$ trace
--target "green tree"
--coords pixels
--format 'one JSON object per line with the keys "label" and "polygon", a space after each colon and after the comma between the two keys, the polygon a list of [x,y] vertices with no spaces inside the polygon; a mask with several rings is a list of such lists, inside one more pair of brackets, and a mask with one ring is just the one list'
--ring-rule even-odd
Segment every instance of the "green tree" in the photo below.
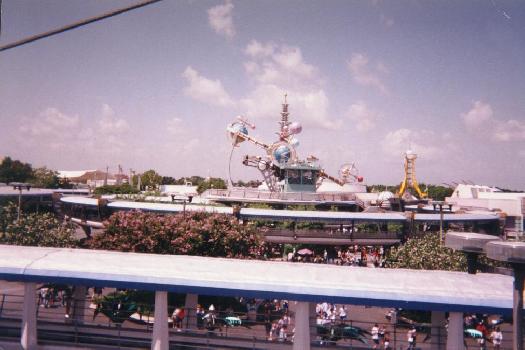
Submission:
{"label": "green tree", "polygon": [[402,245],[390,249],[386,256],[386,267],[395,268],[421,269],[432,270],[467,271],[467,263],[464,254],[445,247],[440,241],[440,237],[439,233],[427,233],[418,237],[410,238]]}
{"label": "green tree", "polygon": [[56,247],[77,247],[77,241],[74,236],[75,230],[73,224],[64,224],[57,219],[50,213],[39,214],[35,213],[22,215],[19,221],[17,218],[17,207],[13,203],[4,207],[0,207],[0,243],[5,244],[29,246]]}
{"label": "green tree", "polygon": [[31,164],[22,162],[18,160],[13,160],[9,157],[5,157],[0,164],[0,182],[8,183],[13,182],[26,182],[32,178],[33,174],[33,170]]}
{"label": "green tree", "polygon": [[31,181],[35,187],[44,188],[60,188],[61,182],[57,171],[52,170],[45,167],[41,167],[33,170],[33,175]]}
{"label": "green tree", "polygon": [[94,194],[98,195],[107,194],[132,194],[140,192],[134,187],[126,183],[119,185],[110,185],[102,186],[95,188],[94,193]]}
{"label": "green tree", "polygon": [[422,184],[421,183],[420,188],[425,189],[425,187],[427,192],[428,190],[428,198],[432,198],[433,200],[440,201],[444,201],[446,197],[450,197],[453,193],[453,189],[448,187],[437,185],[428,185]]}
{"label": "green tree", "polygon": [[133,176],[132,181],[133,186],[136,187],[138,186],[138,176],[140,176],[140,184],[141,190],[145,190],[152,189],[154,190],[158,188],[162,181],[162,176],[159,175],[155,170],[151,169],[142,174]]}
{"label": "green tree", "polygon": [[177,180],[172,177],[168,176],[163,176],[161,180],[161,185],[175,185],[177,181]]}
{"label": "green tree", "polygon": [[205,181],[201,182],[198,186],[197,191],[200,194],[207,190],[211,188],[216,189],[224,189],[228,188],[226,183],[223,179],[219,178],[210,178]]}

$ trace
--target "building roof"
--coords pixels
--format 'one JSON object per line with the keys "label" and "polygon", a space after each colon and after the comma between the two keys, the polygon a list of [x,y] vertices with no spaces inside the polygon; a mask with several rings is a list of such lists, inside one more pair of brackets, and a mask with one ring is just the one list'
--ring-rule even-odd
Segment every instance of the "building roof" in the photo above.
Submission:
{"label": "building roof", "polygon": [[318,302],[323,301],[362,305],[372,305],[427,310],[506,313],[511,311],[513,303],[512,293],[513,277],[491,274],[469,274],[460,272],[367,268],[305,263],[295,263],[185,256],[143,254],[61,248],[24,247],[0,245],[0,279],[16,281],[46,282],[154,290],[211,295],[238,296]]}

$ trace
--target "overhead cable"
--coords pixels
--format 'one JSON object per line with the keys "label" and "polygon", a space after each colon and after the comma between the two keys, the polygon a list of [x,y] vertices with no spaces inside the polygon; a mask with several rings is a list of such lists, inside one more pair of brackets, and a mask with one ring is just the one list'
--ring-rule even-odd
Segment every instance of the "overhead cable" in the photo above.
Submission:
{"label": "overhead cable", "polygon": [[131,6],[111,11],[98,16],[93,17],[83,20],[49,31],[40,34],[34,35],[18,41],[5,45],[0,47],[0,52],[24,45],[38,40],[74,29],[78,28],[82,26],[108,18],[133,10],[149,5],[162,1],[163,0],[147,0]]}

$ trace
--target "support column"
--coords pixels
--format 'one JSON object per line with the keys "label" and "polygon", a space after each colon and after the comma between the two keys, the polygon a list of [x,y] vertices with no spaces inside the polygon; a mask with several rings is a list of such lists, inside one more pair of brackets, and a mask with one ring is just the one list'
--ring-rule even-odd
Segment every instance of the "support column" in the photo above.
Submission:
{"label": "support column", "polygon": [[87,290],[86,286],[74,286],[73,294],[72,295],[73,303],[71,319],[78,324],[83,324],[85,315],[86,309],[89,305],[86,305],[86,296]]}
{"label": "support column", "polygon": [[151,350],[168,350],[169,348],[168,316],[167,293],[166,291],[155,291],[155,300],[154,323],[152,341],[151,346]]}
{"label": "support column", "polygon": [[444,326],[446,322],[445,312],[439,311],[431,311],[431,350],[444,350],[446,343],[446,331]]}
{"label": "support column", "polygon": [[21,340],[21,345],[24,350],[32,350],[37,348],[37,330],[36,307],[35,293],[36,289],[36,283],[32,283],[26,282],[24,285],[24,293],[23,312],[22,319]]}
{"label": "support column", "polygon": [[310,302],[309,305],[309,313],[310,337],[310,341],[317,339],[317,329],[316,325],[317,319],[316,307],[316,303]]}
{"label": "support column", "polygon": [[305,302],[295,302],[295,329],[293,346],[293,350],[310,350],[310,324],[309,319],[310,313],[309,304],[311,303]]}
{"label": "support column", "polygon": [[446,350],[453,350],[464,349],[464,341],[463,318],[463,313],[457,312],[450,312],[449,317],[447,343]]}
{"label": "support column", "polygon": [[196,310],[198,302],[198,295],[196,294],[192,294],[188,293],[187,295],[186,293],[185,303],[186,325],[187,329],[196,329],[197,327],[197,323]]}
{"label": "support column", "polygon": [[525,267],[516,264],[514,267],[514,278],[513,301],[513,350],[523,350],[523,298],[525,275]]}

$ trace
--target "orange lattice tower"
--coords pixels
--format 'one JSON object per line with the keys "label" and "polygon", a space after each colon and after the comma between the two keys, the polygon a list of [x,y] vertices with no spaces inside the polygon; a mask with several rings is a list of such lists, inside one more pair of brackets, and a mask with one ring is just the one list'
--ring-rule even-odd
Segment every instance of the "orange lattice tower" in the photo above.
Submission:
{"label": "orange lattice tower", "polygon": [[[417,195],[421,199],[427,197],[427,193],[422,191],[419,186],[416,178],[415,161],[417,157],[416,153],[409,149],[405,154],[405,164],[404,162],[405,172],[404,179],[402,182],[398,192],[397,191],[397,196],[401,198],[410,199],[411,195]],[[414,192],[412,194],[411,188]]]}

